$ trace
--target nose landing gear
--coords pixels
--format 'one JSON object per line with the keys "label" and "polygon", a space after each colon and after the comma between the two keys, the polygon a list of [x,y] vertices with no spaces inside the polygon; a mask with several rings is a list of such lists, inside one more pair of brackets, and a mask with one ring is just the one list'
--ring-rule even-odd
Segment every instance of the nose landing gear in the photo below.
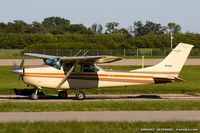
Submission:
{"label": "nose landing gear", "polygon": [[38,100],[40,98],[38,97],[44,96],[46,95],[42,92],[40,87],[38,88],[37,89],[36,87],[35,92],[32,93],[30,97],[31,97],[32,100]]}
{"label": "nose landing gear", "polygon": [[36,90],[33,94],[32,92],[31,99],[34,100],[38,100],[39,96],[38,95],[38,90],[36,88]]}
{"label": "nose landing gear", "polygon": [[68,97],[67,91],[59,91],[58,96],[59,98],[64,99]]}

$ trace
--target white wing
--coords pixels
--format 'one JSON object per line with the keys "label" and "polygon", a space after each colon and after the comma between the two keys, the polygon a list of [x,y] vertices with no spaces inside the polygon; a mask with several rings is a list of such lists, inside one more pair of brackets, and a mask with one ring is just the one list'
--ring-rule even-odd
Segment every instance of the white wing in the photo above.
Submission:
{"label": "white wing", "polygon": [[[71,63],[75,63],[78,59],[79,63],[87,64],[102,63],[108,63],[120,60],[123,58],[112,56],[79,56],[77,57],[60,57],[60,61],[65,62]],[[45,60],[57,57],[58,57],[60,56],[55,56],[42,54],[32,53],[24,53],[24,55],[26,55],[36,57],[41,58]]]}

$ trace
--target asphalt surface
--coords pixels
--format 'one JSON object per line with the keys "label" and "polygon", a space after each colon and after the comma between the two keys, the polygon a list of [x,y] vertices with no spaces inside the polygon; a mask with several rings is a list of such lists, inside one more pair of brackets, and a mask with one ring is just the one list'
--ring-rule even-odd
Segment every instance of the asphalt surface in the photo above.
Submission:
{"label": "asphalt surface", "polygon": [[75,99],[75,95],[68,95],[70,96],[66,99],[58,99],[60,98],[56,95],[49,95],[43,96],[38,100],[31,100],[29,96],[11,95],[0,95],[0,103],[11,102],[21,102],[36,103],[40,102],[45,103],[51,103],[68,102],[89,102],[106,101],[106,102],[113,101],[168,101],[172,100],[171,101],[175,100],[184,101],[188,100],[189,101],[200,100],[200,93],[198,96],[198,94],[194,96],[193,95],[181,94],[123,94],[107,95],[109,94],[103,95],[87,95],[86,93],[86,99],[82,101],[79,101]]}
{"label": "asphalt surface", "polygon": [[52,122],[59,121],[84,121],[82,122],[89,121],[124,121],[128,122],[135,121],[148,121],[146,122],[155,121],[200,121],[200,111],[100,111],[83,111],[85,112],[77,111],[69,111],[65,112],[1,112],[0,115],[0,122],[23,122],[30,121],[28,122],[45,121],[54,121]]}
{"label": "asphalt surface", "polygon": [[[100,64],[101,65],[141,65],[142,63],[141,59],[124,59],[122,60],[110,63]],[[8,66],[13,65],[13,61],[14,62],[19,65],[21,63],[21,59],[0,59],[0,66]],[[43,64],[43,60],[39,59],[25,59],[25,65],[39,65]],[[164,59],[145,59],[144,61],[144,65],[153,65],[157,64],[163,60]],[[187,65],[200,65],[200,59],[187,59],[186,63],[184,64]]]}

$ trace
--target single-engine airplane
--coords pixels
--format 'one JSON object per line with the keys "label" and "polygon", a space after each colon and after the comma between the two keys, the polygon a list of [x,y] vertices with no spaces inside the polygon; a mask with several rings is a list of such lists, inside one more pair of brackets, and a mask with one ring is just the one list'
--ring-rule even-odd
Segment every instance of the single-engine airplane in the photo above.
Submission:
{"label": "single-engine airplane", "polygon": [[111,62],[121,60],[121,58],[112,56],[88,56],[66,57],[60,57],[41,54],[31,53],[24,53],[24,55],[32,56],[41,58],[44,60],[44,64],[36,66],[30,66],[24,67],[24,59],[23,59],[19,68],[14,62],[14,68],[13,72],[19,75],[26,84],[34,87],[37,90],[30,97],[35,100],[38,99],[38,92],[43,88],[57,89],[59,98],[67,98],[67,89],[73,89],[77,90],[76,97],[79,101],[85,99],[85,93],[80,90],[82,89],[99,88],[107,87],[128,86],[150,84],[167,83],[171,82],[175,82],[184,81],[178,77],[178,76],[188,56],[193,46],[193,45],[183,43],[179,43],[164,60],[156,65],[149,67],[133,70],[126,72],[122,71],[110,70],[104,68],[96,64]]}

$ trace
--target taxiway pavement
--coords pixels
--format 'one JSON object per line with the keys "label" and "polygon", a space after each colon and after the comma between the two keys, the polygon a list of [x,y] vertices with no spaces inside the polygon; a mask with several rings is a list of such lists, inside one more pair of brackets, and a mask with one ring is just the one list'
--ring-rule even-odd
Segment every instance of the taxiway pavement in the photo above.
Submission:
{"label": "taxiway pavement", "polygon": [[81,111],[69,111],[65,112],[1,112],[0,115],[0,122],[23,122],[30,121],[28,122],[45,121],[54,121],[52,122],[59,121],[109,121],[125,121],[129,122],[134,121],[148,121],[146,122],[153,121],[200,121],[200,111],[100,111]]}

